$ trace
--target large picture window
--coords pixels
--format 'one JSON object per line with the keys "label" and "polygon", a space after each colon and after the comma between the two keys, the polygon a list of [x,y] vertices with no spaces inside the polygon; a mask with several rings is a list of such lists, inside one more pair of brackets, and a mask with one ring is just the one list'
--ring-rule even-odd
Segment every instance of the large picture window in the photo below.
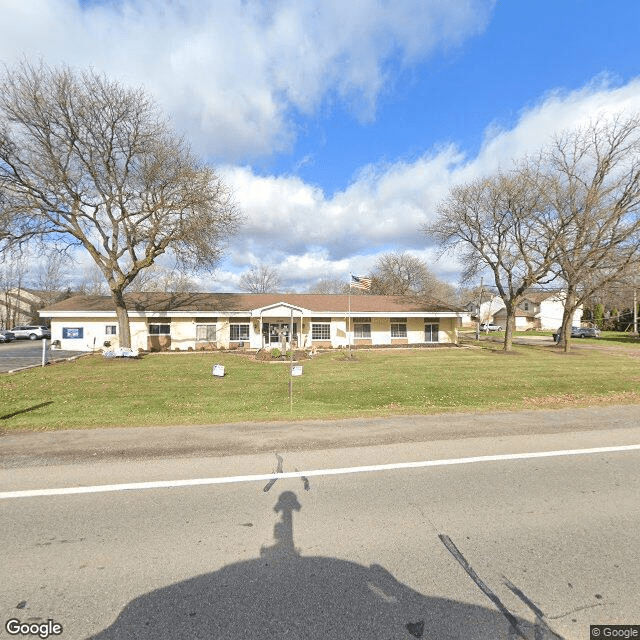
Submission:
{"label": "large picture window", "polygon": [[371,322],[370,318],[354,318],[354,338],[367,339],[371,338]]}
{"label": "large picture window", "polygon": [[322,340],[327,341],[331,339],[330,330],[330,323],[311,323],[311,334],[312,340]]}
{"label": "large picture window", "polygon": [[170,335],[170,324],[149,324],[149,335]]}
{"label": "large picture window", "polygon": [[230,325],[230,341],[249,341],[249,323],[234,323]]}
{"label": "large picture window", "polygon": [[211,342],[216,342],[216,324],[197,324],[196,327],[196,341]]}

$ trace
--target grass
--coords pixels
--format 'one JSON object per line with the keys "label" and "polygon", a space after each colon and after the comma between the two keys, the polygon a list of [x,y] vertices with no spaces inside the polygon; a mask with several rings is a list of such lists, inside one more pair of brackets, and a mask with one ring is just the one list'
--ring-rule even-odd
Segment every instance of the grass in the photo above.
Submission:
{"label": "grass", "polygon": [[[551,347],[517,346],[511,354],[504,354],[496,343],[482,343],[471,348],[365,350],[356,352],[356,359],[349,361],[339,352],[326,353],[303,363],[304,376],[293,378],[293,409],[289,402],[289,367],[281,363],[262,363],[245,356],[227,353],[199,354],[149,354],[138,360],[105,359],[98,355],[0,377],[0,428],[4,431],[119,426],[216,424],[225,422],[422,414],[456,411],[498,410],[628,403],[639,403],[640,349],[620,347],[614,353],[585,348],[566,355]],[[226,367],[225,378],[212,377],[212,366],[218,362]]]}
{"label": "grass", "polygon": [[[577,345],[584,343],[612,343],[632,345],[640,347],[640,340],[635,334],[628,332],[602,331],[600,338],[574,338],[573,343]],[[545,337],[552,338],[555,331],[529,330],[525,331],[513,331],[513,338],[526,337]],[[480,336],[480,340],[504,341],[505,331],[499,332],[492,332],[488,334],[481,332]],[[475,341],[475,332],[467,330],[461,333],[465,342]]]}

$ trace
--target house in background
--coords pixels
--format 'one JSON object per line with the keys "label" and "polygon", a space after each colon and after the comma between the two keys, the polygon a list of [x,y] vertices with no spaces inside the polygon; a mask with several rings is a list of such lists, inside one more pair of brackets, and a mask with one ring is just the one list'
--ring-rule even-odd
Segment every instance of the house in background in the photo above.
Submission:
{"label": "house in background", "polygon": [[9,329],[17,325],[34,324],[38,317],[38,310],[46,304],[47,296],[44,292],[20,287],[16,287],[0,291],[0,328]]}
{"label": "house in background", "polygon": [[[417,302],[394,296],[293,294],[133,293],[125,296],[129,313],[132,348],[144,350],[193,350],[223,348],[239,348],[260,349],[292,344],[302,348],[377,345],[422,345],[456,343],[461,311],[447,307],[440,303]],[[41,317],[51,321],[52,340],[58,340],[63,349],[90,351],[119,346],[118,327],[114,304],[109,296],[76,296],[56,303],[40,311]],[[289,335],[289,324],[293,324],[293,336]]]}
{"label": "house in background", "polygon": [[[559,291],[549,291],[545,292],[532,290],[528,292],[516,309],[516,323],[515,330],[522,331],[530,329],[535,329],[545,331],[555,331],[561,326],[564,309],[565,292]],[[503,327],[506,325],[506,310],[502,299],[498,296],[492,294],[487,300],[482,302],[480,314],[482,322],[492,322]],[[583,311],[581,306],[575,311],[572,326],[580,326]]]}

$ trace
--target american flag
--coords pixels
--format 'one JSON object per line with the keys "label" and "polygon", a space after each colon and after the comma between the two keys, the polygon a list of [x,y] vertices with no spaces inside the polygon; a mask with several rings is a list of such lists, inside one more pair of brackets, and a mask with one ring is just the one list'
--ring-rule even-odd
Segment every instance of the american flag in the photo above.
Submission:
{"label": "american flag", "polygon": [[351,274],[351,279],[350,286],[354,288],[365,290],[370,290],[371,286],[371,278],[363,277],[358,277]]}

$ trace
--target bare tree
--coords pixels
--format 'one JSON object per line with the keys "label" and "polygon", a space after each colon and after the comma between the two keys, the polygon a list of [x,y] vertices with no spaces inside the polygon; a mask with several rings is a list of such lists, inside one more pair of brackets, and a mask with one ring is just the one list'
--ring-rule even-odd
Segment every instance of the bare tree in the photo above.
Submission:
{"label": "bare tree", "polygon": [[216,267],[227,239],[237,228],[241,217],[229,191],[212,169],[195,160],[185,142],[174,135],[156,107],[143,90],[126,88],[91,71],[76,73],[69,69],[22,63],[15,68],[6,68],[0,83],[0,192],[3,198],[0,210],[0,251],[24,242],[50,242],[62,247],[80,246],[87,250],[107,283],[118,316],[121,345],[130,346],[130,330],[124,292],[142,270],[152,265],[158,256],[169,252],[184,269],[211,270]]}
{"label": "bare tree", "polygon": [[472,281],[487,268],[491,272],[499,295],[503,300],[507,314],[504,345],[505,352],[511,350],[516,310],[527,289],[535,284],[549,281],[554,277],[550,272],[555,255],[554,239],[559,230],[552,225],[549,213],[539,190],[539,175],[534,163],[526,163],[509,173],[499,172],[493,176],[454,187],[445,201],[440,204],[436,221],[424,227],[425,234],[440,245],[442,253],[449,251],[456,252],[464,267],[462,281]]}
{"label": "bare tree", "polygon": [[251,293],[271,293],[278,292],[281,286],[281,282],[279,272],[276,267],[264,264],[254,265],[248,270],[242,273],[240,277],[239,289]]}
{"label": "bare tree", "polygon": [[167,269],[156,264],[140,273],[129,289],[130,291],[147,292],[190,293],[197,292],[199,287],[194,280],[182,271],[175,269]]}
{"label": "bare tree", "polygon": [[24,313],[21,302],[22,295],[22,291],[25,285],[26,271],[26,266],[23,256],[19,254],[14,254],[6,257],[9,258],[0,263],[0,326],[8,329],[23,321]]}
{"label": "bare tree", "polygon": [[[77,285],[77,293],[82,295],[93,296],[103,296],[108,294],[107,286],[103,275],[98,266],[94,264],[89,266],[82,271],[82,278]],[[144,271],[140,271],[139,277],[142,277]]]}
{"label": "bare tree", "polygon": [[63,293],[66,288],[69,274],[68,268],[69,262],[69,258],[66,254],[57,252],[52,252],[44,257],[44,261],[40,263],[37,270],[34,284],[37,289],[42,300],[42,305],[47,306],[53,304]]}
{"label": "bare tree", "polygon": [[458,302],[455,288],[436,277],[425,261],[405,251],[392,251],[379,256],[369,276],[372,282],[371,288],[367,293],[383,295],[397,295],[418,298],[430,298],[454,304]]}
{"label": "bare tree", "polygon": [[567,290],[561,333],[565,351],[569,351],[572,319],[577,308],[592,295],[610,283],[619,282],[635,268],[640,254],[640,116],[628,118],[619,117],[607,122],[599,121],[585,128],[568,132],[557,137],[542,156],[549,172],[544,186],[545,196],[555,215],[554,224],[561,229],[556,246],[555,259],[559,276],[564,280]]}
{"label": "bare tree", "polygon": [[308,293],[315,294],[349,294],[349,283],[345,280],[328,275],[324,275],[313,285],[308,289]]}
{"label": "bare tree", "polygon": [[404,296],[415,295],[423,291],[427,282],[432,276],[426,264],[420,259],[404,251],[394,251],[379,256],[369,276],[373,280],[369,293],[381,295],[400,295]]}
{"label": "bare tree", "polygon": [[[628,275],[622,277],[614,282],[607,283],[587,297],[583,303],[585,310],[583,319],[587,318],[603,329],[604,324],[613,325],[622,331],[630,330],[637,331],[638,305],[638,285],[640,281],[637,276],[640,271],[640,262],[634,266],[630,266]],[[598,307],[603,315],[599,318],[596,312]],[[608,312],[609,318],[605,318]]]}

